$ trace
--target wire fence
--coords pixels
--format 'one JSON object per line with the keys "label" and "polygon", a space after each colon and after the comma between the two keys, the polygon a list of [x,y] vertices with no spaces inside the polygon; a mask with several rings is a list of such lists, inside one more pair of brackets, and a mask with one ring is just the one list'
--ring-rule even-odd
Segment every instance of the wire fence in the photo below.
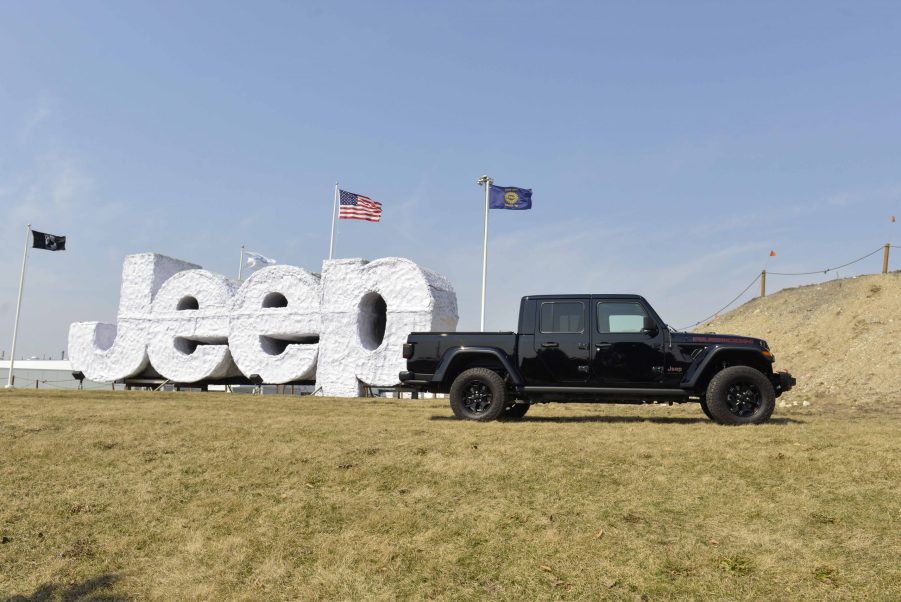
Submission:
{"label": "wire fence", "polygon": [[[114,383],[105,384],[92,382],[88,383],[81,382],[77,379],[72,378],[55,380],[24,378],[20,376],[15,376],[14,378],[17,388],[34,388],[38,389],[43,388],[47,389],[62,390],[80,389],[89,390],[115,390]],[[70,386],[59,386],[61,383],[66,383]]]}
{"label": "wire fence", "polygon": [[727,309],[740,298],[756,283],[761,279],[761,274],[758,274],[744,289],[725,305],[721,308],[707,317],[692,324],[681,328],[678,330],[686,330],[693,328],[714,318]]}
{"label": "wire fence", "polygon": [[819,274],[821,273],[825,274],[852,265],[870,257],[881,251],[884,251],[884,247],[880,247],[875,250],[861,257],[838,266],[827,268],[823,270],[818,270],[806,272],[777,272],[767,271],[767,275],[792,276],[798,276]]}
{"label": "wire fence", "polygon": [[901,246],[897,245],[886,244],[858,258],[837,266],[817,270],[800,272],[775,272],[763,270],[739,293],[725,305],[705,318],[683,328],[679,330],[687,330],[710,321],[729,308],[737,301],[756,283],[762,280],[761,296],[765,296],[765,282],[766,276],[804,276],[826,274],[853,265],[869,258],[881,251],[884,253],[884,257],[882,273],[887,273],[890,253],[890,249],[899,249]]}

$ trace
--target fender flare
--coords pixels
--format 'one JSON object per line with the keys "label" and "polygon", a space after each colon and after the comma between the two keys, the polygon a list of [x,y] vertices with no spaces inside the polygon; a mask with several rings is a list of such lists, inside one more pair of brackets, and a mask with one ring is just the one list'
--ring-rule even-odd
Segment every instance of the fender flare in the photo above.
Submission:
{"label": "fender flare", "polygon": [[515,385],[522,386],[524,382],[520,374],[507,355],[502,351],[493,347],[470,347],[462,346],[448,349],[443,355],[433,376],[432,382],[443,382],[447,371],[458,356],[465,355],[489,355],[499,360]]}
{"label": "fender flare", "polygon": [[757,355],[768,365],[773,361],[763,355],[762,350],[743,346],[715,344],[708,347],[705,352],[699,355],[689,367],[679,386],[686,390],[694,389],[710,364],[725,352],[739,352],[745,354]]}

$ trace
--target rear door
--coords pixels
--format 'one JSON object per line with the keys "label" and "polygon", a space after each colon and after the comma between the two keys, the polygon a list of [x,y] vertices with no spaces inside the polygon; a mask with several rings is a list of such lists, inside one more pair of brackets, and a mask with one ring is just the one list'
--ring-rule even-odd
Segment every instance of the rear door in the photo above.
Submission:
{"label": "rear door", "polygon": [[[645,387],[659,385],[663,379],[665,363],[663,325],[657,323],[650,311],[638,299],[593,299],[592,354],[592,383],[598,386],[609,387]],[[651,330],[644,329],[646,317],[655,321],[655,328]]]}
{"label": "rear door", "polygon": [[578,299],[540,300],[538,308],[538,322],[534,339],[534,354],[547,384],[576,384],[588,382],[589,374],[590,351],[589,346],[590,339],[588,314],[589,308],[589,298],[579,298]]}

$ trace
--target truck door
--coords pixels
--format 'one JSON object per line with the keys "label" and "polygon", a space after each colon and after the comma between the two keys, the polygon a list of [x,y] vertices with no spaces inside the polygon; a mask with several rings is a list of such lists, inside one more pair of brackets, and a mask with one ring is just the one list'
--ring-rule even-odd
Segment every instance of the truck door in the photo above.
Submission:
{"label": "truck door", "polygon": [[589,343],[590,339],[588,314],[589,298],[540,301],[538,311],[538,323],[534,339],[534,348],[535,356],[541,367],[546,384],[575,384],[588,382],[589,374]]}
{"label": "truck door", "polygon": [[593,300],[594,324],[592,328],[592,383],[602,387],[654,386],[663,380],[665,366],[664,341],[664,326],[656,322],[639,300],[625,299],[611,300]]}

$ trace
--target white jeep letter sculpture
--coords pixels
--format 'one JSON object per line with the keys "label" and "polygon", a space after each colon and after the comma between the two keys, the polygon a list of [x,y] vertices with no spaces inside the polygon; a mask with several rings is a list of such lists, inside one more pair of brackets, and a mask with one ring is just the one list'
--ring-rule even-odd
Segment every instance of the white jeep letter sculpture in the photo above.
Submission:
{"label": "white jeep letter sculpture", "polygon": [[144,253],[125,257],[117,324],[78,322],[70,325],[68,345],[72,367],[94,382],[109,382],[136,377],[151,368],[173,383],[186,383],[254,375],[269,385],[313,380],[326,396],[358,396],[362,386],[390,387],[398,384],[398,373],[405,368],[401,346],[412,331],[455,331],[458,318],[455,292],[447,279],[404,258],[385,258],[370,262],[359,259],[324,260],[321,276],[293,266],[276,265],[262,268],[240,283],[202,269],[196,265],[157,254]]}

